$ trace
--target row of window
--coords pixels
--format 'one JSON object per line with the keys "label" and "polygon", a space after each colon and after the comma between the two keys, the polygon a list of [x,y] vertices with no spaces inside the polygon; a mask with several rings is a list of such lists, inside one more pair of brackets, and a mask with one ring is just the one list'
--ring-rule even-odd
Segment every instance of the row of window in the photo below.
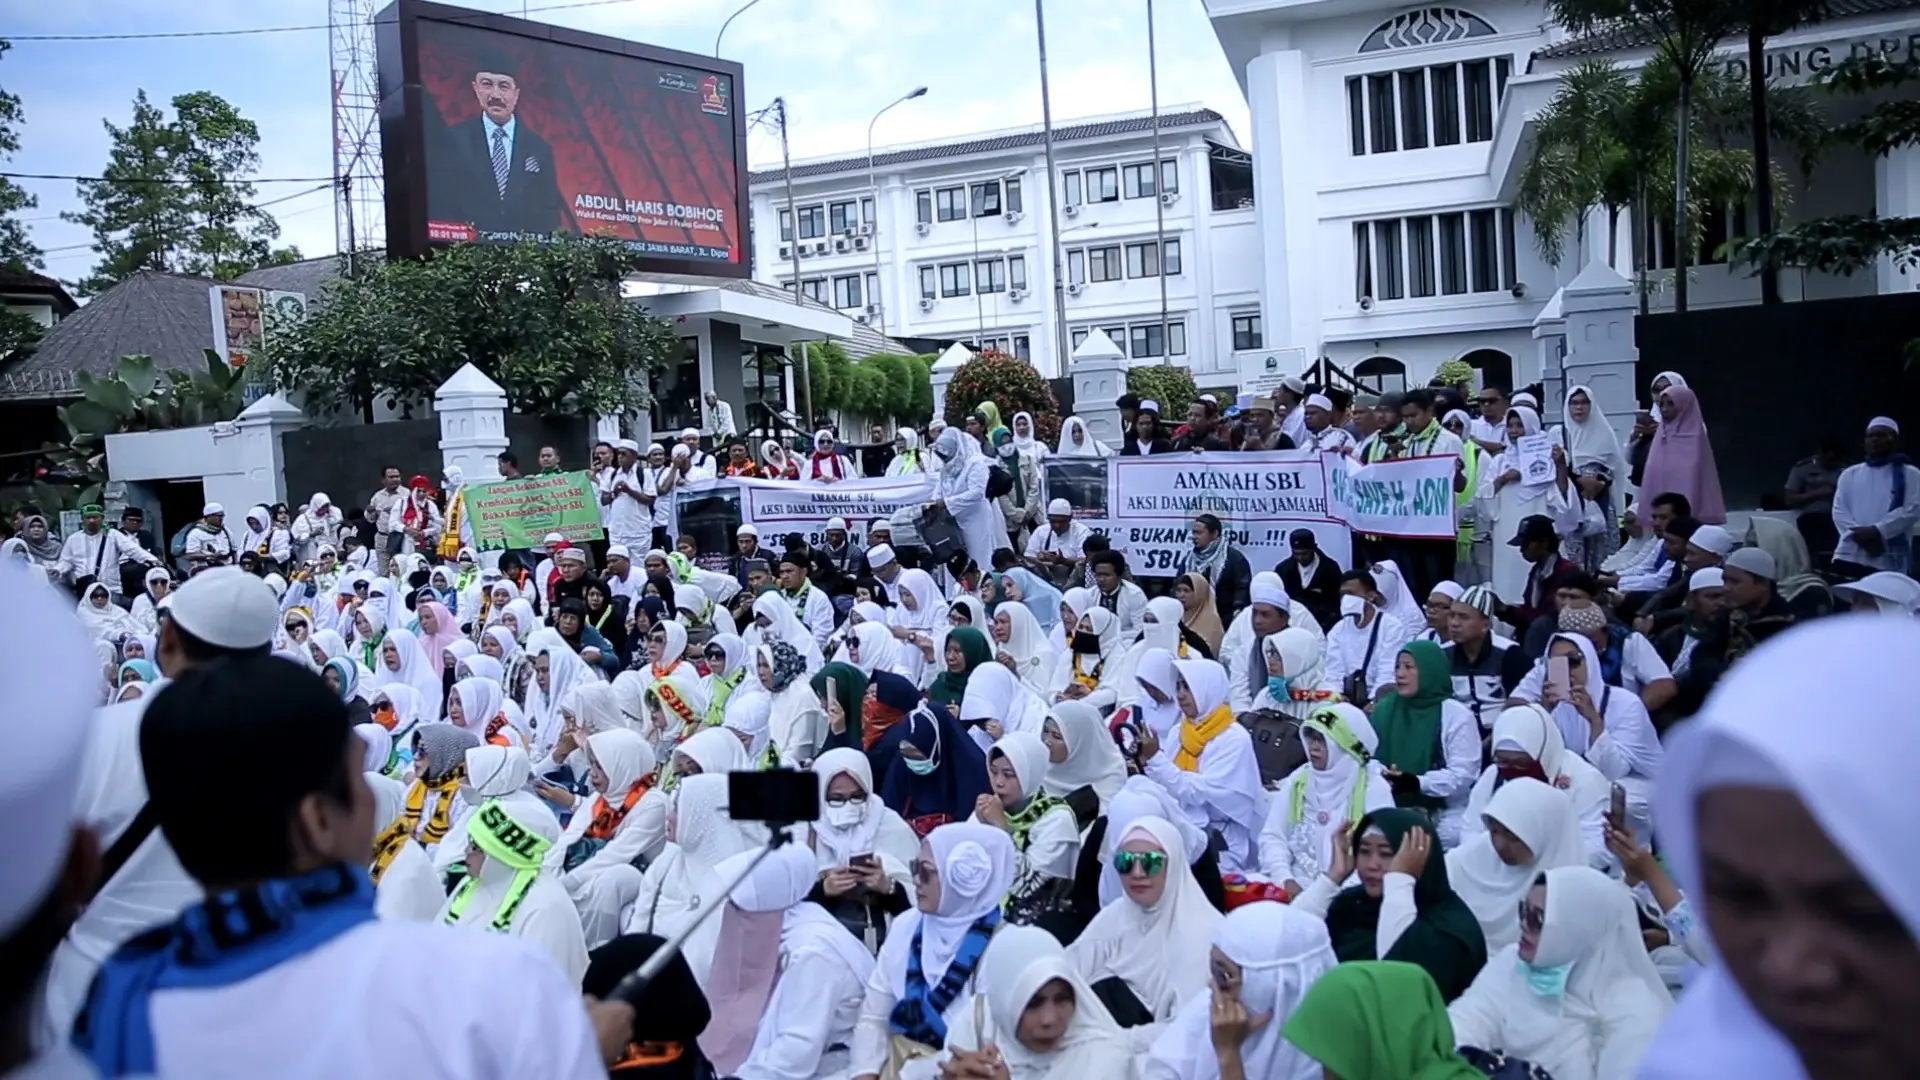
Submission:
{"label": "row of window", "polygon": [[915,192],[916,220],[921,223],[943,222],[995,216],[1024,210],[1021,183],[1018,177],[948,187],[919,189]]}
{"label": "row of window", "polygon": [[1164,325],[1157,320],[1149,322],[1135,322],[1124,325],[1073,328],[1070,332],[1070,348],[1078,350],[1093,329],[1098,329],[1134,359],[1158,358],[1164,356],[1183,356],[1188,352],[1184,319],[1173,318]]}
{"label": "row of window", "polygon": [[1385,301],[1416,297],[1496,292],[1512,288],[1517,280],[1514,220],[1506,209],[1489,209],[1361,222],[1354,224],[1355,298]]}
{"label": "row of window", "polygon": [[977,292],[981,294],[1003,293],[1010,289],[1026,290],[1028,286],[1027,269],[1024,255],[1013,255],[1008,257],[923,265],[918,268],[920,295],[924,299],[963,297]]}
{"label": "row of window", "polygon": [[1512,58],[1504,56],[1347,78],[1351,152],[1357,156],[1492,140],[1496,106],[1511,75]]}
{"label": "row of window", "polygon": [[1177,193],[1179,189],[1177,162],[1171,159],[1160,161],[1160,174],[1157,185],[1152,162],[1066,170],[1061,173],[1061,197],[1064,205],[1078,205],[1115,202],[1125,199],[1151,198],[1162,192]]}
{"label": "row of window", "polygon": [[1115,245],[1075,248],[1066,251],[1068,281],[1078,284],[1118,281],[1124,278],[1148,278],[1160,276],[1163,265],[1167,276],[1179,276],[1182,272],[1180,240],[1169,239],[1164,242],[1164,258],[1153,241]]}
{"label": "row of window", "polygon": [[[872,225],[876,222],[874,198],[862,197],[857,200],[848,200],[798,207],[800,239],[817,239],[832,235],[839,235],[862,224]],[[793,241],[793,216],[789,210],[782,209],[779,213],[780,237],[783,242]]]}
{"label": "row of window", "polygon": [[1032,362],[1030,334],[1021,333],[1008,335],[998,335],[977,336],[968,342],[968,346],[976,352],[991,349],[1013,357],[1021,362]]}
{"label": "row of window", "polygon": [[[866,273],[802,279],[802,292],[807,297],[821,303],[828,303],[831,296],[831,306],[841,310],[851,310],[863,308],[867,302],[878,302],[877,275],[870,271]],[[780,283],[783,289],[790,288],[790,280]]]}

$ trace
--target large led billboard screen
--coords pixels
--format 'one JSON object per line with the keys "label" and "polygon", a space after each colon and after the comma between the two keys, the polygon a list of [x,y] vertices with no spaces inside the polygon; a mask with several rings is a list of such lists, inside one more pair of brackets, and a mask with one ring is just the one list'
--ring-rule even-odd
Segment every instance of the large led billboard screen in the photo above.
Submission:
{"label": "large led billboard screen", "polygon": [[410,0],[399,0],[377,16],[389,251],[408,256],[451,242],[505,243],[563,235],[603,236],[623,241],[660,271],[746,277],[745,125],[739,102],[741,68],[737,64],[488,13]]}

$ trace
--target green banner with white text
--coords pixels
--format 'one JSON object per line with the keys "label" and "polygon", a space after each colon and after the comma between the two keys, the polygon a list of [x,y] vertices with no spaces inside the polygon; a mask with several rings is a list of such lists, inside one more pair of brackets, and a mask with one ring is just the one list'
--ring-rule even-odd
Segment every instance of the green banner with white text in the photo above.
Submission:
{"label": "green banner with white text", "polygon": [[466,509],[476,544],[482,550],[539,548],[548,534],[558,533],[576,545],[603,538],[597,494],[589,473],[580,471],[537,475],[469,485],[465,490]]}

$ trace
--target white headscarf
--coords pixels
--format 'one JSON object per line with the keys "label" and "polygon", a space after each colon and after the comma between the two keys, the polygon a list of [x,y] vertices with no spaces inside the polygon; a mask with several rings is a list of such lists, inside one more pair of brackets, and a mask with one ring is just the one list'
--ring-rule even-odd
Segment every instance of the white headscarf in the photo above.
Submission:
{"label": "white headscarf", "polygon": [[[753,602],[752,613],[756,621],[750,623],[741,636],[750,653],[757,651],[762,644],[769,640],[783,641],[798,651],[805,660],[809,671],[816,670],[824,664],[822,653],[811,631],[800,621],[791,602],[776,591],[762,594]],[[769,625],[762,629],[756,619],[763,616],[769,620]]]}
{"label": "white headscarf", "polygon": [[531,776],[531,761],[523,748],[494,745],[483,745],[468,748],[465,753],[467,784],[479,799],[502,797],[521,790]]}
{"label": "white headscarf", "polygon": [[[1627,474],[1627,465],[1615,431],[1601,410],[1596,396],[1588,385],[1575,385],[1565,393],[1562,412],[1564,437],[1567,441],[1568,466],[1575,471],[1583,465],[1598,464],[1605,466],[1616,484],[1623,482]],[[1589,402],[1588,418],[1583,424],[1572,419],[1570,408],[1571,399],[1575,393],[1585,393]]]}
{"label": "white headscarf", "polygon": [[[943,607],[940,603],[939,588],[929,573],[916,567],[902,570],[892,587],[898,603],[891,609],[890,619],[895,627],[922,631],[930,634],[938,628],[943,616]],[[917,607],[910,610],[904,601],[909,594]]]}
{"label": "white headscarf", "polygon": [[1064,798],[1082,787],[1093,787],[1102,811],[1127,780],[1126,765],[1099,711],[1081,701],[1065,700],[1053,705],[1049,712],[1050,720],[1057,726],[1069,754],[1064,761],[1048,764],[1044,786],[1048,793]]}
{"label": "white headscarf", "polygon": [[877,672],[894,672],[900,665],[900,648],[887,626],[882,622],[867,621],[851,627],[851,636],[857,644],[858,660],[854,659],[850,652],[845,659],[869,678]]}
{"label": "white headscarf", "polygon": [[619,728],[594,733],[586,738],[591,761],[598,766],[608,779],[607,792],[596,797],[595,807],[589,807],[589,815],[603,801],[618,806],[623,802],[629,789],[656,770],[656,758],[651,748],[638,732],[627,728]]}
{"label": "white headscarf", "polygon": [[[1125,1033],[1071,962],[1058,940],[1045,930],[1028,926],[1009,926],[996,933],[980,960],[979,980],[989,1010],[984,1039],[997,1047],[1012,1080],[1080,1080],[1097,1077],[1117,1078],[1132,1075],[1131,1050]],[[1042,1054],[1028,1049],[1018,1040],[1018,1025],[1027,1006],[1039,991],[1054,980],[1068,984],[1075,1002],[1074,1015],[1055,1046]],[[962,1025],[949,1036],[949,1047],[976,1049],[976,1034],[969,1025]]]}
{"label": "white headscarf", "polygon": [[962,724],[977,721],[998,720],[1005,734],[1029,733],[1037,740],[1044,720],[1045,706],[1031,691],[1027,690],[1005,666],[997,663],[985,663],[976,668],[968,678],[958,717]]}
{"label": "white headscarf", "polygon": [[729,772],[750,770],[745,749],[737,736],[731,732],[717,728],[708,728],[689,737],[672,751],[676,757],[683,756],[700,766],[701,775],[724,775]]}
{"label": "white headscarf", "polygon": [[[441,712],[443,689],[440,667],[437,657],[430,660],[415,633],[399,627],[389,627],[381,644],[377,649],[373,685],[382,686],[398,683],[406,684],[418,695],[422,717],[426,719],[437,718]],[[390,644],[400,662],[398,671],[389,668],[385,659],[385,651]]]}
{"label": "white headscarf", "polygon": [[[904,883],[910,882],[910,866],[919,854],[919,840],[897,813],[885,805],[873,782],[870,761],[862,750],[843,746],[820,755],[811,766],[819,779],[823,810],[822,818],[813,824],[814,846],[820,871],[849,865],[853,856],[871,853],[879,858],[883,871]],[[842,774],[852,777],[867,794],[859,820],[851,824],[836,823],[828,817],[824,805],[828,786]]]}
{"label": "white headscarf", "polygon": [[[1910,938],[1920,938],[1920,838],[1897,824],[1908,819],[1912,784],[1907,755],[1870,750],[1904,744],[1910,730],[1909,670],[1920,651],[1920,624],[1904,618],[1861,616],[1819,620],[1769,639],[1733,668],[1692,721],[1671,733],[1654,807],[1658,833],[1677,882],[1693,898],[1706,899],[1696,816],[1701,793],[1734,784],[1789,789],[1896,916]],[[1690,985],[1640,1065],[1639,1076],[1648,1080],[1679,1080],[1712,1074],[1754,1080],[1798,1080],[1805,1075],[1793,1047],[1757,1013],[1725,965],[1713,964]],[[1820,672],[1821,735],[1807,739],[1806,674]]]}
{"label": "white headscarf", "polygon": [[971,436],[956,428],[947,428],[935,439],[934,450],[942,461],[941,480],[944,488],[949,489],[961,482],[971,459],[980,453],[979,446]]}
{"label": "white headscarf", "polygon": [[1047,635],[1032,612],[1022,603],[1001,604],[993,617],[997,620],[1003,612],[1009,621],[1008,641],[993,643],[996,652],[1004,652],[1013,658],[1020,681],[1027,689],[1037,694],[1049,695],[1056,658],[1052,650],[1048,648]]}
{"label": "white headscarf", "polygon": [[562,729],[561,706],[575,687],[597,678],[575,652],[554,632],[551,640],[542,640],[536,648],[529,642],[530,660],[536,662],[540,655],[548,656],[548,690],[541,690],[537,669],[526,690],[525,711],[533,744],[532,753],[537,758],[552,748]]}
{"label": "white headscarf", "polygon": [[[1376,769],[1363,766],[1362,761],[1338,742],[1330,725],[1317,715],[1309,714],[1301,723],[1300,738],[1304,749],[1308,731],[1317,732],[1326,743],[1327,765],[1325,769],[1314,769],[1310,759],[1296,770],[1279,792],[1279,797],[1291,799],[1293,786],[1301,786],[1301,807],[1303,815],[1313,811],[1325,811],[1328,816],[1324,832],[1329,838],[1343,820],[1358,825],[1358,817],[1350,814],[1355,784],[1366,785]],[[1313,714],[1331,711],[1369,756],[1377,749],[1377,734],[1365,712],[1352,704],[1338,702],[1316,705]],[[1330,851],[1322,851],[1319,865],[1326,866]]]}
{"label": "white headscarf", "polygon": [[[740,693],[737,704],[730,695],[722,725],[723,729],[734,734],[736,738],[746,737],[745,754],[750,765],[759,765],[771,739],[770,725],[776,696],[764,693]],[[796,678],[795,684],[803,684],[805,680]]]}
{"label": "white headscarf", "polygon": [[455,682],[453,692],[460,704],[463,714],[461,726],[471,731],[484,742],[487,737],[487,727],[494,717],[501,714],[505,695],[500,685],[492,679],[483,677],[472,677]]}
{"label": "white headscarf", "polygon": [[1490,953],[1519,940],[1518,908],[1539,873],[1565,866],[1586,865],[1587,858],[1579,820],[1566,793],[1528,776],[1510,780],[1494,793],[1482,814],[1498,822],[1525,844],[1535,857],[1529,864],[1515,866],[1505,863],[1494,849],[1489,831],[1470,831],[1457,848],[1447,854],[1448,878],[1456,894],[1471,908],[1480,924]]}
{"label": "white headscarf", "polygon": [[[116,646],[123,635],[138,632],[140,627],[135,624],[127,612],[112,602],[110,592],[105,584],[96,581],[89,584],[76,609],[79,620],[90,636],[97,640],[106,641]],[[94,607],[93,598],[97,595],[106,598],[105,608]]]}
{"label": "white headscarf", "polygon": [[[674,839],[671,846],[680,853],[677,863],[669,868],[665,889],[696,907],[700,901],[700,889],[714,869],[724,860],[754,847],[754,842],[740,823],[730,818],[727,808],[729,781],[726,775],[704,773],[682,778],[675,789],[672,811]],[[725,732],[714,732],[721,737],[738,742]]]}
{"label": "white headscarf", "polygon": [[[1170,596],[1153,598],[1147,601],[1146,614],[1141,623],[1142,636],[1139,644],[1145,648],[1158,648],[1177,654],[1181,638],[1181,622],[1184,616],[1184,608],[1179,600]],[[1152,622],[1146,621],[1146,617],[1151,617]]]}
{"label": "white headscarf", "polygon": [[[904,935],[908,941],[919,935],[921,972],[930,987],[936,985],[945,975],[972,924],[1000,906],[1014,882],[1018,859],[1012,840],[1003,828],[971,822],[958,822],[938,826],[924,839],[939,874],[941,898],[935,913],[925,913],[916,909],[897,919],[889,935]],[[905,995],[906,964],[888,973],[896,998]]]}
{"label": "white headscarf", "polygon": [[[1117,975],[1157,1020],[1169,1020],[1187,998],[1206,992],[1210,976],[1210,941],[1221,918],[1195,879],[1182,829],[1159,815],[1135,818],[1117,831],[1110,818],[1100,874],[1102,894],[1113,893],[1068,951],[1080,973],[1092,984]],[[1157,903],[1145,908],[1125,893],[1113,864],[1113,853],[1130,840],[1148,840],[1167,855],[1164,889]]]}
{"label": "white headscarf", "polygon": [[[1057,456],[1068,458],[1101,458],[1114,456],[1111,448],[1093,439],[1084,421],[1076,416],[1070,416],[1063,420],[1056,452]],[[1077,432],[1082,440],[1076,444],[1072,436]]]}
{"label": "white headscarf", "polygon": [[[1177,685],[1173,654],[1165,650],[1153,649],[1143,654],[1136,663],[1133,677],[1139,688],[1123,688],[1136,693],[1133,709],[1141,721],[1153,731],[1164,745],[1182,720],[1176,696]],[[1165,704],[1158,704],[1146,693],[1145,686],[1150,686],[1165,696]]]}
{"label": "white headscarf", "polygon": [[1411,630],[1427,625],[1424,610],[1414,598],[1405,582],[1404,575],[1396,563],[1389,559],[1374,564],[1372,572],[1382,599],[1382,610],[1398,618]]}
{"label": "white headscarf", "polygon": [[[1319,1080],[1323,1067],[1281,1037],[1281,1028],[1313,983],[1336,963],[1325,921],[1280,903],[1261,901],[1234,909],[1219,925],[1211,943],[1242,969],[1238,998],[1250,1015],[1267,1015],[1269,1019],[1240,1043],[1244,1077],[1266,1080]],[[1214,1080],[1219,1074],[1211,1036],[1211,994],[1201,993],[1188,1000],[1151,1049],[1151,1060],[1169,1065],[1182,1080]]]}

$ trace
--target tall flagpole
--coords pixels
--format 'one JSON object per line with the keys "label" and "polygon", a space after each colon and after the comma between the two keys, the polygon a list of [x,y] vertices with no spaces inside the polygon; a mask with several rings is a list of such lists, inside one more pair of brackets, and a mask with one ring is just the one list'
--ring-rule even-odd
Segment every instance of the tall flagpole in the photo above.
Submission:
{"label": "tall flagpole", "polygon": [[1059,377],[1067,377],[1069,364],[1068,339],[1065,308],[1066,294],[1062,239],[1059,216],[1060,182],[1055,160],[1054,136],[1051,113],[1044,20],[1044,0],[1035,0],[1037,40],[1043,112],[1043,130],[1047,180],[1047,201],[1049,212],[1056,346]]}
{"label": "tall flagpole", "polygon": [[1146,0],[1148,54],[1153,146],[1154,191],[1156,196],[1156,256],[1159,275],[1160,325],[1162,333],[1162,364],[1172,364],[1168,304],[1167,271],[1165,253],[1165,176],[1161,156],[1161,122],[1157,89],[1157,59],[1153,0]]}

